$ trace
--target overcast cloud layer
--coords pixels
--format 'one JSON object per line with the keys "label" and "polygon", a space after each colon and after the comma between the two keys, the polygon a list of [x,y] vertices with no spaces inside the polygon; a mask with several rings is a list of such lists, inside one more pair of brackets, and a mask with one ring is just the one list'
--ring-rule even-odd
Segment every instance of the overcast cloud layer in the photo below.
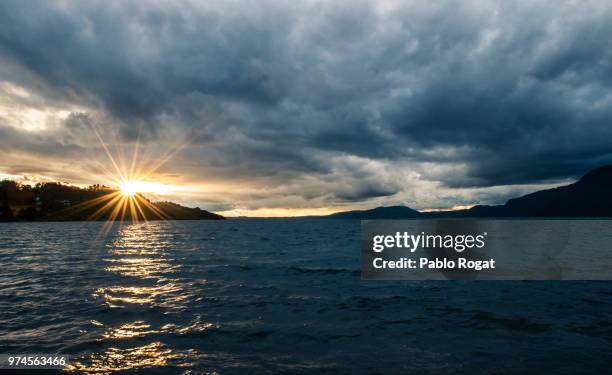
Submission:
{"label": "overcast cloud layer", "polygon": [[151,157],[187,137],[190,142],[161,169],[166,179],[210,188],[183,194],[184,200],[213,209],[368,207],[380,204],[405,204],[418,208],[437,208],[476,203],[501,203],[510,196],[571,179],[598,165],[612,162],[612,4],[606,1],[566,2],[501,1],[382,2],[378,1],[322,2],[259,1],[255,2],[112,2],[1,1],[0,6],[0,173],[12,176],[43,176],[77,182],[95,182],[86,175],[97,167],[87,162],[101,150],[91,130],[96,127],[107,141],[127,147],[140,140]]}

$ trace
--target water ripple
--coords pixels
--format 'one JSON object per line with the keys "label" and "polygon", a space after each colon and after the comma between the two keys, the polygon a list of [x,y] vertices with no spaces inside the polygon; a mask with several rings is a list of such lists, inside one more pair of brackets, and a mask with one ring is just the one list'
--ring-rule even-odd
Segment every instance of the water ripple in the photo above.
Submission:
{"label": "water ripple", "polygon": [[75,356],[71,369],[74,373],[322,373],[546,373],[550,362],[570,373],[582,372],[587,364],[592,373],[606,373],[612,357],[612,296],[609,283],[587,282],[539,283],[385,282],[364,282],[359,279],[359,223],[339,221],[271,220],[230,220],[222,222],[132,223],[111,226],[109,232],[102,232],[104,223],[2,223],[0,232],[0,351],[9,353],[61,353]]}

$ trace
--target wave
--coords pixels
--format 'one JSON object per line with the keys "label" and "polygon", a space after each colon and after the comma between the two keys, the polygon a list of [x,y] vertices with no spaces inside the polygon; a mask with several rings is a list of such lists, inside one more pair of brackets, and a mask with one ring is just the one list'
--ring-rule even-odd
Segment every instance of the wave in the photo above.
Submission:
{"label": "wave", "polygon": [[527,318],[521,317],[507,317],[501,316],[492,312],[482,311],[476,311],[471,317],[464,321],[463,326],[474,328],[489,328],[496,327],[518,331],[536,333],[540,333],[548,331],[552,325],[547,323],[537,323],[529,321]]}

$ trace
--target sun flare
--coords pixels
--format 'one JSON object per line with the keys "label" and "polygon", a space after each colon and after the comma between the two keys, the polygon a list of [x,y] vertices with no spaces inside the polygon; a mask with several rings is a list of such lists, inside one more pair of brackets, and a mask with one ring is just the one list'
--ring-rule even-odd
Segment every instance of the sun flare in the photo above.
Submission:
{"label": "sun flare", "polygon": [[160,183],[149,182],[145,181],[132,180],[126,181],[118,185],[122,195],[128,197],[136,195],[138,193],[151,193],[159,195],[162,195],[168,192],[167,187]]}
{"label": "sun flare", "polygon": [[158,199],[162,196],[166,196],[176,190],[177,186],[154,182],[149,179],[157,178],[154,173],[162,166],[175,154],[180,151],[184,144],[171,148],[159,158],[148,160],[139,160],[139,140],[134,146],[131,161],[124,159],[124,153],[116,150],[113,154],[94,126],[93,130],[99,141],[108,159],[110,169],[102,162],[99,166],[109,182],[109,186],[101,185],[92,186],[91,190],[95,197],[73,206],[70,209],[76,212],[90,210],[96,210],[88,216],[88,220],[95,220],[106,219],[107,223],[101,231],[106,233],[116,220],[122,222],[126,220],[137,222],[141,220],[146,222],[150,219],[159,220],[167,220],[171,217],[156,203],[149,199]]}
{"label": "sun flare", "polygon": [[134,196],[135,194],[139,192],[138,189],[137,184],[133,182],[125,182],[120,185],[120,189],[123,196],[128,197]]}

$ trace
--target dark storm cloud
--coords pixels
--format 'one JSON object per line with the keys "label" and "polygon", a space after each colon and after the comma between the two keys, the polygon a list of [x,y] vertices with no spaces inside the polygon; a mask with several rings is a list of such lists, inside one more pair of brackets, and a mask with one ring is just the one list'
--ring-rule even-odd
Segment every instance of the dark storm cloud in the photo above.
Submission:
{"label": "dark storm cloud", "polygon": [[156,124],[155,115],[165,111],[181,110],[180,103],[173,107],[175,99],[195,92],[228,99],[243,99],[263,106],[272,105],[283,97],[283,80],[278,79],[278,69],[272,73],[270,61],[276,58],[273,44],[275,33],[282,32],[282,25],[275,26],[274,21],[262,28],[240,14],[224,19],[222,10],[209,9],[195,15],[179,6],[154,8],[144,4],[118,2],[62,5],[42,1],[37,3],[3,2],[0,6],[0,49],[6,57],[4,63],[14,63],[25,67],[63,94],[99,100],[108,111],[132,126],[142,121],[151,126]]}
{"label": "dark storm cloud", "polygon": [[[170,129],[181,129],[191,134],[190,159],[200,158],[207,166],[223,165],[228,176],[267,176],[272,179],[313,174],[341,178],[330,157],[354,157],[413,166],[423,176],[453,187],[523,184],[577,176],[592,167],[612,161],[612,12],[606,2],[557,3],[543,2],[460,2],[422,3],[338,2],[289,4],[284,2],[225,2],[201,4],[177,2],[81,2],[67,3],[0,1],[1,78],[43,93],[47,97],[99,110],[114,119],[126,139],[135,139],[143,128],[152,140]],[[348,169],[341,172],[355,184],[334,195],[342,201],[393,195],[403,187],[376,184],[380,170],[368,168],[362,179],[353,179]],[[446,166],[443,172],[418,166],[423,162]],[[68,127],[84,119],[71,116]]]}
{"label": "dark storm cloud", "polygon": [[337,192],[335,196],[341,200],[346,201],[361,201],[372,198],[379,197],[383,197],[392,195],[398,192],[394,187],[380,184],[362,184],[360,185],[352,186],[347,189],[343,189]]}
{"label": "dark storm cloud", "polygon": [[14,151],[43,156],[58,157],[77,157],[83,154],[83,148],[75,144],[66,144],[57,139],[51,138],[47,136],[42,136],[29,134],[10,128],[0,126],[0,151],[5,152],[10,152]]}

